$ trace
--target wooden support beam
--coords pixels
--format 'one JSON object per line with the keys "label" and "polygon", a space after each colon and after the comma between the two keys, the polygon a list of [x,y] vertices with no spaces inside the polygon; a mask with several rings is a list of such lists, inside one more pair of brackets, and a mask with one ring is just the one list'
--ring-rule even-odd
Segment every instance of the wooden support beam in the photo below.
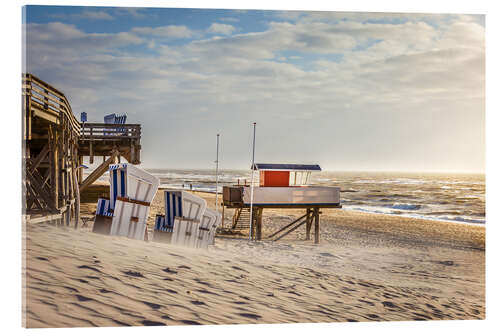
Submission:
{"label": "wooden support beam", "polygon": [[[89,144],[89,163],[92,164],[93,164],[94,160],[93,145],[93,141],[91,140]],[[104,159],[103,160],[104,162]]]}
{"label": "wooden support beam", "polygon": [[55,209],[59,209],[59,168],[58,147],[57,143],[58,135],[55,126],[51,125],[49,127],[49,140],[51,152],[50,153],[50,165],[51,175],[50,180],[52,201],[52,205]]}
{"label": "wooden support beam", "polygon": [[55,214],[51,215],[46,215],[38,217],[30,217],[28,214],[25,219],[26,223],[34,224],[48,222],[59,220],[62,218],[61,214]]}
{"label": "wooden support beam", "polygon": [[257,240],[261,240],[262,238],[262,219],[263,209],[264,208],[260,207],[258,209],[257,207],[257,212],[256,217],[257,215],[256,226],[256,238]]}
{"label": "wooden support beam", "polygon": [[31,167],[32,169],[36,169],[45,158],[50,151],[49,145],[47,143],[42,149],[38,155],[32,162]]}
{"label": "wooden support beam", "polygon": [[105,161],[96,169],[84,180],[79,188],[81,194],[85,189],[86,188],[94,182],[105,173],[108,169],[109,165],[113,163],[116,158],[119,154],[116,150],[114,151],[113,151],[110,157]]}
{"label": "wooden support beam", "polygon": [[79,168],[78,167],[81,165],[83,165],[83,156],[79,156],[78,159],[78,165],[76,166],[78,168],[78,173],[78,184],[81,184],[83,180],[83,167],[81,168]]}
{"label": "wooden support beam", "polygon": [[314,210],[315,226],[315,239],[314,243],[317,244],[321,243],[320,242],[320,225],[319,208],[315,208]]}
{"label": "wooden support beam", "polygon": [[310,234],[312,223],[311,209],[309,208],[307,209],[306,218],[307,222],[306,223],[306,240],[310,240]]}
{"label": "wooden support beam", "polygon": [[304,220],[295,226],[291,229],[286,232],[278,237],[273,241],[276,241],[282,238],[295,230],[301,226],[308,221],[304,219]]}
{"label": "wooden support beam", "polygon": [[43,199],[46,205],[47,206],[53,209],[58,209],[54,205],[54,203],[52,195],[42,187],[42,178],[36,170],[31,171],[30,165],[30,161],[28,159],[27,164],[26,176],[30,187],[31,187],[37,199]]}
{"label": "wooden support beam", "polygon": [[275,236],[289,227],[296,223],[308,215],[306,214],[303,215],[290,223],[284,227],[267,237],[270,238],[271,238]]}

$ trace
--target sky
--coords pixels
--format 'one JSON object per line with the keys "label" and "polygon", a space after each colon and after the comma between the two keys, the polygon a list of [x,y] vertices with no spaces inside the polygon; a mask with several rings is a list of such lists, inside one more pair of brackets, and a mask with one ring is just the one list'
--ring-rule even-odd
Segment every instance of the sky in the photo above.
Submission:
{"label": "sky", "polygon": [[26,6],[23,16],[23,36],[25,40],[25,71],[32,73],[65,93],[78,119],[80,112],[87,112],[89,122],[100,122],[109,113],[127,114],[127,122],[142,124],[142,166],[149,168],[213,168],[215,159],[217,132],[221,135],[220,167],[226,169],[248,169],[251,161],[252,124],[256,121],[256,161],[280,163],[319,163],[325,171],[485,172],[485,32],[484,15],[367,13],[141,8]]}

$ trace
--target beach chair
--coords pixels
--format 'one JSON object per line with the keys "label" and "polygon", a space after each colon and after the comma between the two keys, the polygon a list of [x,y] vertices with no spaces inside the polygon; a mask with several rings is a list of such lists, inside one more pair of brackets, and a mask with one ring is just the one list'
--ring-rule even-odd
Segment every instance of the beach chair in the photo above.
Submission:
{"label": "beach chair", "polygon": [[217,228],[218,228],[222,221],[222,216],[220,213],[216,212],[216,220],[214,224],[212,226],[210,231],[209,232],[209,245],[214,245],[215,243],[215,237]]}
{"label": "beach chair", "polygon": [[157,191],[159,184],[159,179],[143,170],[136,167],[130,164],[124,163],[109,165],[110,183],[110,209],[112,212],[115,208],[116,197],[122,197],[145,202],[150,203]]}
{"label": "beach chair", "polygon": [[150,209],[149,203],[121,197],[116,198],[115,209],[112,220],[110,235],[122,236],[134,239],[143,240],[145,239],[147,232],[147,220]]}
{"label": "beach chair", "polygon": [[[125,115],[117,116],[115,118],[114,123],[117,124],[125,124],[127,116],[124,114]],[[120,127],[116,129],[117,135],[123,135],[123,133],[126,133],[126,129],[124,127]]]}
{"label": "beach chair", "polygon": [[109,199],[99,198],[98,201],[94,221],[93,227],[92,231],[97,233],[109,235],[110,233],[112,221],[113,213],[109,211]]}
{"label": "beach chair", "polygon": [[110,175],[110,190],[109,211],[112,212],[112,221],[109,234],[114,235],[123,236],[136,239],[144,239],[147,232],[147,219],[149,215],[150,208],[150,204],[156,193],[159,185],[159,179],[143,170],[125,163],[110,165],[109,169]]}
{"label": "beach chair", "polygon": [[[119,116],[114,113],[112,114],[106,115],[104,118],[104,123],[107,124],[125,124],[127,116],[124,114]],[[104,135],[121,135],[121,133],[125,133],[125,129],[124,127],[120,128],[121,127],[117,128],[111,128],[107,129],[104,131]]]}
{"label": "beach chair", "polygon": [[199,224],[198,230],[198,234],[196,238],[195,247],[200,248],[208,248],[208,247],[213,239],[212,235],[215,235],[215,230],[217,222],[220,218],[220,214],[210,208],[206,208],[206,209]]}
{"label": "beach chair", "polygon": [[[111,114],[104,116],[104,123],[107,124],[114,124],[115,122],[116,114],[112,113],[114,114]],[[108,128],[104,130],[103,131],[103,135],[113,135],[114,129]]]}
{"label": "beach chair", "polygon": [[163,215],[157,214],[155,218],[155,227],[153,233],[153,241],[166,243],[170,243],[173,229],[173,219],[171,224],[167,223],[165,215]]}
{"label": "beach chair", "polygon": [[173,222],[173,226],[171,240],[172,244],[182,245],[191,247],[195,247],[199,224],[206,209],[207,204],[204,199],[185,191],[167,190],[165,193],[165,223],[169,223]]}

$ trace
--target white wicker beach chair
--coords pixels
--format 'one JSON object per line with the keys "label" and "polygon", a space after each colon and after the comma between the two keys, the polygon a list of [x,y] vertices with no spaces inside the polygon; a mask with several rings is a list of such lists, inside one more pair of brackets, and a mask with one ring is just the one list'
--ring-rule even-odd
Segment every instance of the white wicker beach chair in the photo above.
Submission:
{"label": "white wicker beach chair", "polygon": [[212,225],[209,232],[209,239],[208,244],[210,245],[214,245],[215,243],[215,237],[217,228],[217,226],[218,228],[222,221],[222,217],[221,213],[216,212],[216,221]]}
{"label": "white wicker beach chair", "polygon": [[188,246],[193,247],[196,245],[196,238],[198,235],[198,228],[207,205],[205,200],[188,192],[182,191],[165,191],[165,221],[173,221],[173,226],[171,242],[173,244]]}
{"label": "white wicker beach chair", "polygon": [[133,239],[144,240],[146,233],[146,224],[150,209],[150,207],[148,203],[120,197],[118,197],[116,201],[114,214],[112,220],[110,235],[125,236]]}
{"label": "white wicker beach chair", "polygon": [[110,185],[110,211],[115,210],[115,202],[117,197],[122,197],[145,202],[150,203],[155,195],[159,185],[159,179],[145,171],[127,163],[122,163],[118,164],[109,165]]}
{"label": "white wicker beach chair", "polygon": [[149,215],[150,208],[150,204],[156,193],[159,185],[159,179],[143,170],[126,163],[112,165],[109,167],[110,177],[110,193],[109,208],[113,215],[112,223],[110,231],[110,235],[117,235],[137,239],[144,239],[146,228],[147,219]]}
{"label": "white wicker beach chair", "polygon": [[215,236],[215,232],[214,225],[216,229],[217,222],[219,218],[220,214],[213,210],[209,208],[207,208],[204,213],[200,222],[198,230],[198,234],[196,238],[195,247],[200,248],[207,248],[210,244],[212,240],[212,235]]}

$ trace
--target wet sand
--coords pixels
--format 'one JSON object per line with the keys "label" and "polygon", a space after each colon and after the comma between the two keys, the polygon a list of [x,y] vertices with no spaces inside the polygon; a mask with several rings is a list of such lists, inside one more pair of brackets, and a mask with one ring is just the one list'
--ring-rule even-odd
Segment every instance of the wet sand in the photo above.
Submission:
{"label": "wet sand", "polygon": [[[48,225],[30,225],[26,227],[26,327],[45,327],[218,324],[414,320],[485,319],[485,278],[484,227],[473,226],[331,209],[325,209],[321,217],[321,243],[317,245],[305,240],[305,227],[299,229],[277,242],[266,241],[265,236],[290,222],[303,212],[296,210],[264,210],[263,231],[264,241],[250,243],[242,236],[219,236],[214,246],[205,251],[152,242],[145,242],[90,233],[91,224],[78,230],[61,228]],[[159,191],[152,203],[149,224],[153,223],[154,215],[163,211],[163,192]],[[82,206],[82,215],[89,215],[95,208],[95,204],[89,203]],[[213,208],[214,194],[198,193],[209,201]],[[229,226],[232,215],[232,210],[226,210],[225,226]]]}

